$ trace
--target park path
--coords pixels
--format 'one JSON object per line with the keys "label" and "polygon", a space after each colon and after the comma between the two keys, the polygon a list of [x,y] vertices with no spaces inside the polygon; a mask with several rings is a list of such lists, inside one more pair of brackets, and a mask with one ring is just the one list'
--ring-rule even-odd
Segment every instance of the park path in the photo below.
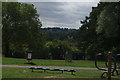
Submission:
{"label": "park path", "polygon": [[89,68],[77,67],[63,67],[51,66],[26,66],[14,65],[0,65],[0,67],[8,67],[21,68],[25,68],[36,67],[45,68],[49,68],[53,69],[51,68],[56,69],[76,69],[89,70],[98,70],[95,68]]}

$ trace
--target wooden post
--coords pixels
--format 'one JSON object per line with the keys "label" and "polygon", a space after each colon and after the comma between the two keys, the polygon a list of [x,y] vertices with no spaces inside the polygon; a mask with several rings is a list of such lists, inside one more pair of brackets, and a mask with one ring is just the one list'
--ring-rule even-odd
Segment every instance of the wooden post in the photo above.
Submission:
{"label": "wooden post", "polygon": [[108,52],[108,73],[107,77],[108,75],[108,80],[111,80],[111,73],[112,61],[112,52]]}

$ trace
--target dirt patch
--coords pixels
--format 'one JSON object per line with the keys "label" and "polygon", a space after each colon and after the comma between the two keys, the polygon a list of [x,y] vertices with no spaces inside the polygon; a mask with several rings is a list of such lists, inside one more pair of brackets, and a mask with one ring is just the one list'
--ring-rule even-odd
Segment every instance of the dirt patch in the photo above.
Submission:
{"label": "dirt patch", "polygon": [[19,72],[25,73],[29,71],[23,70]]}
{"label": "dirt patch", "polygon": [[57,76],[44,76],[46,77],[42,77],[45,78],[57,78]]}

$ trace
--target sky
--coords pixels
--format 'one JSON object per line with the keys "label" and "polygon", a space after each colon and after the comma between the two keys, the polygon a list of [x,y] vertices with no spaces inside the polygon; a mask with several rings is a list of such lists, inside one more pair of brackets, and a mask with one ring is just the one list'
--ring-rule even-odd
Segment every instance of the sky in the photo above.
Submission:
{"label": "sky", "polygon": [[100,0],[96,1],[98,0],[86,0],[88,1],[78,0],[82,2],[77,2],[77,0],[69,0],[69,1],[67,0],[64,2],[65,1],[61,2],[60,0],[56,0],[59,2],[54,2],[54,0],[51,0],[51,2],[47,1],[49,2],[36,2],[32,1],[28,3],[33,4],[34,4],[34,5],[36,8],[38,12],[39,15],[40,13],[40,19],[42,22],[43,28],[46,27],[57,27],[66,28],[73,29],[77,29],[81,26],[80,21],[85,19],[85,16],[88,16],[91,11],[93,6],[96,7],[99,1]]}

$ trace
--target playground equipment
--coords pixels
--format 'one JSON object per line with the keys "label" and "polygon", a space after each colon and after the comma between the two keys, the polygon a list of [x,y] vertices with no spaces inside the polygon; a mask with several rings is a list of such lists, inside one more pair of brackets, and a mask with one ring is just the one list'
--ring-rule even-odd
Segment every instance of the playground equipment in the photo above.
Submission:
{"label": "playground equipment", "polygon": [[71,70],[59,69],[53,69],[45,68],[41,68],[32,67],[28,68],[33,70],[31,71],[34,72],[34,70],[44,70],[45,73],[47,71],[45,70],[54,71],[61,71],[63,74],[64,71],[71,72],[72,76],[74,71],[75,73],[76,71],[75,70]]}
{"label": "playground equipment", "polygon": [[[111,74],[110,72],[110,74],[113,76],[118,76],[119,73],[118,72],[119,67],[117,67],[116,58],[115,56],[111,56],[111,63],[113,63],[110,69]],[[102,56],[102,54],[100,53],[96,55],[95,60],[95,65],[98,70],[100,70],[104,71],[101,76],[101,78],[107,78],[107,77],[109,73],[109,68],[108,70],[104,68],[99,67],[98,64],[98,57]],[[106,60],[105,65],[106,67],[110,67],[108,65],[108,61]],[[109,57],[110,56],[106,56],[106,59]],[[118,57],[120,55],[119,53]],[[105,74],[106,74],[106,75],[105,76]]]}

